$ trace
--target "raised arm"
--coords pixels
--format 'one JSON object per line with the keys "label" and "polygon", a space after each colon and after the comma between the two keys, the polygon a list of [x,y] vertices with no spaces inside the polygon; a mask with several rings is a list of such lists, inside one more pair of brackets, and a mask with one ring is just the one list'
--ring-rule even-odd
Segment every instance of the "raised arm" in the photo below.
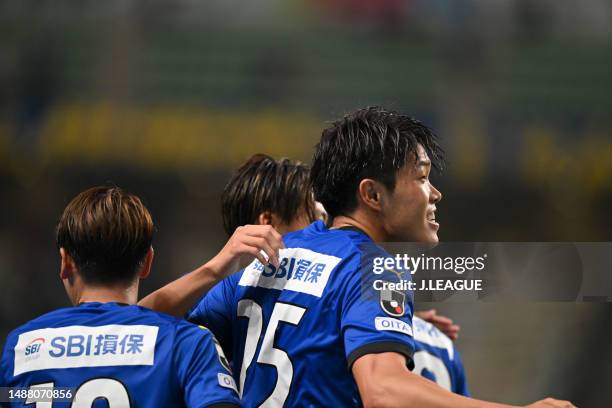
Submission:
{"label": "raised arm", "polygon": [[[399,353],[388,352],[390,353],[368,354],[363,356],[356,360],[352,367],[352,371],[355,378],[365,408],[382,408],[387,407],[402,408],[517,408],[509,405],[483,401],[470,398],[451,393],[434,383],[407,370],[405,357]],[[570,402],[556,400],[549,398],[527,406],[530,408],[575,408]]]}
{"label": "raised arm", "polygon": [[264,264],[271,263],[277,267],[279,263],[279,250],[284,247],[281,235],[269,225],[248,225],[237,228],[224,247],[215,257],[193,271],[173,281],[145,297],[138,302],[139,305],[161,312],[180,317],[184,315],[199,299],[219,281],[243,268],[256,258]]}

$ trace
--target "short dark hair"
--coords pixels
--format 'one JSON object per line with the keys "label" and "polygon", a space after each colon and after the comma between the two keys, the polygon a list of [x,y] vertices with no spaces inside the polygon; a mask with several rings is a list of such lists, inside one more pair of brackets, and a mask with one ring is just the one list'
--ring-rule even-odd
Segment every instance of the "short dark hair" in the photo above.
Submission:
{"label": "short dark hair", "polygon": [[321,139],[315,148],[310,176],[315,199],[321,202],[331,218],[355,209],[357,205],[357,191],[360,181],[366,178],[377,180],[393,191],[397,173],[412,156],[416,162],[417,146],[422,145],[430,158],[435,169],[442,170],[444,163],[443,152],[433,131],[414,118],[378,107],[368,107],[347,115],[323,131]]}
{"label": "short dark hair", "polygon": [[314,221],[314,201],[308,180],[309,174],[309,169],[305,164],[285,158],[278,160],[264,154],[255,154],[236,171],[225,187],[222,196],[222,213],[224,228],[227,234],[231,235],[238,227],[249,224],[256,224],[261,213],[268,211],[279,216],[283,222],[290,223],[304,206],[310,219]]}
{"label": "short dark hair", "polygon": [[63,213],[56,229],[56,241],[58,248],[63,248],[73,259],[84,282],[90,284],[108,285],[130,283],[137,275],[153,240],[154,226],[150,213],[138,197],[113,186],[102,186],[88,189],[80,193],[70,201]]}

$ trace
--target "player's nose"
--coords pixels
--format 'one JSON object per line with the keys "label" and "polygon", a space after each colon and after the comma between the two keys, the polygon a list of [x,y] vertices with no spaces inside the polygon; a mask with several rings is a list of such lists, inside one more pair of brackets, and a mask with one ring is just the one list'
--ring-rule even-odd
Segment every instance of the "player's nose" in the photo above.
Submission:
{"label": "player's nose", "polygon": [[436,203],[440,202],[442,198],[442,193],[431,184],[430,201],[430,202],[435,204]]}

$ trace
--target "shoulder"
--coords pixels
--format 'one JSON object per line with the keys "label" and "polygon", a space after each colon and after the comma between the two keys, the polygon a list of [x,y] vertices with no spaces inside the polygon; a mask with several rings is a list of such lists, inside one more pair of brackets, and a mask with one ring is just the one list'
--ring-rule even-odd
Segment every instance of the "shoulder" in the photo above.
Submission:
{"label": "shoulder", "polygon": [[158,326],[167,332],[172,332],[175,342],[181,342],[193,336],[202,336],[206,337],[208,330],[202,326],[198,326],[189,322],[184,319],[176,317],[140,306],[131,306],[134,314],[138,315],[134,322]]}
{"label": "shoulder", "polygon": [[200,336],[204,337],[208,337],[213,336],[209,329],[205,326],[191,323],[185,320],[179,319],[175,327],[177,332],[183,332],[194,333]]}
{"label": "shoulder", "polygon": [[38,333],[45,332],[45,329],[61,326],[63,322],[71,320],[75,308],[71,307],[54,310],[44,314],[35,318],[12,330],[7,336],[4,341],[2,352],[2,361],[0,371],[6,371],[8,366],[14,363],[8,361],[13,360],[16,350],[21,347],[19,343],[23,343],[23,347],[42,341]]}
{"label": "shoulder", "polygon": [[128,310],[128,314],[129,313],[139,316],[145,319],[156,321],[176,326],[185,320],[179,318],[138,305],[131,305]]}
{"label": "shoulder", "polygon": [[72,307],[67,307],[54,310],[39,316],[21,325],[10,332],[7,337],[6,343],[8,343],[10,339],[14,339],[23,333],[34,330],[47,327],[54,327],[61,326],[65,320],[70,320],[72,315],[76,313],[76,308]]}
{"label": "shoulder", "polygon": [[175,326],[174,348],[177,352],[177,355],[184,355],[193,356],[197,354],[200,355],[207,355],[216,349],[217,341],[214,335],[207,327],[190,323],[186,321],[182,321]]}
{"label": "shoulder", "polygon": [[281,250],[281,257],[294,258],[298,260],[304,260],[312,265],[320,264],[325,266],[325,270],[332,275],[340,274],[346,277],[346,274],[356,273],[360,270],[359,266],[364,258],[364,249],[361,245],[362,241],[357,237],[352,237],[350,231],[336,230],[325,230],[320,233],[294,240],[288,239],[285,244],[287,249]]}
{"label": "shoulder", "polygon": [[211,331],[207,327],[203,325],[199,325],[191,323],[185,320],[181,320],[175,324],[175,331],[177,335],[177,340],[180,341],[186,340],[199,341],[211,341],[214,337]]}
{"label": "shoulder", "polygon": [[287,248],[294,247],[299,247],[309,249],[323,254],[344,257],[359,252],[359,247],[362,242],[370,239],[364,235],[355,231],[335,229],[328,229],[321,221],[317,221],[304,229],[286,234],[283,238]]}

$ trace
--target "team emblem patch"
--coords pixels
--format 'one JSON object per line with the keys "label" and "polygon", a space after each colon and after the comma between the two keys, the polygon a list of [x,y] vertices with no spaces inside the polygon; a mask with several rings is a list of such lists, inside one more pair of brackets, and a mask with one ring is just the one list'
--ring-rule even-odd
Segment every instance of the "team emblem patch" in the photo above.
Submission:
{"label": "team emblem patch", "polygon": [[381,307],[386,314],[396,317],[400,317],[404,315],[405,311],[405,294],[399,291],[388,289],[381,289],[380,292],[380,303]]}

